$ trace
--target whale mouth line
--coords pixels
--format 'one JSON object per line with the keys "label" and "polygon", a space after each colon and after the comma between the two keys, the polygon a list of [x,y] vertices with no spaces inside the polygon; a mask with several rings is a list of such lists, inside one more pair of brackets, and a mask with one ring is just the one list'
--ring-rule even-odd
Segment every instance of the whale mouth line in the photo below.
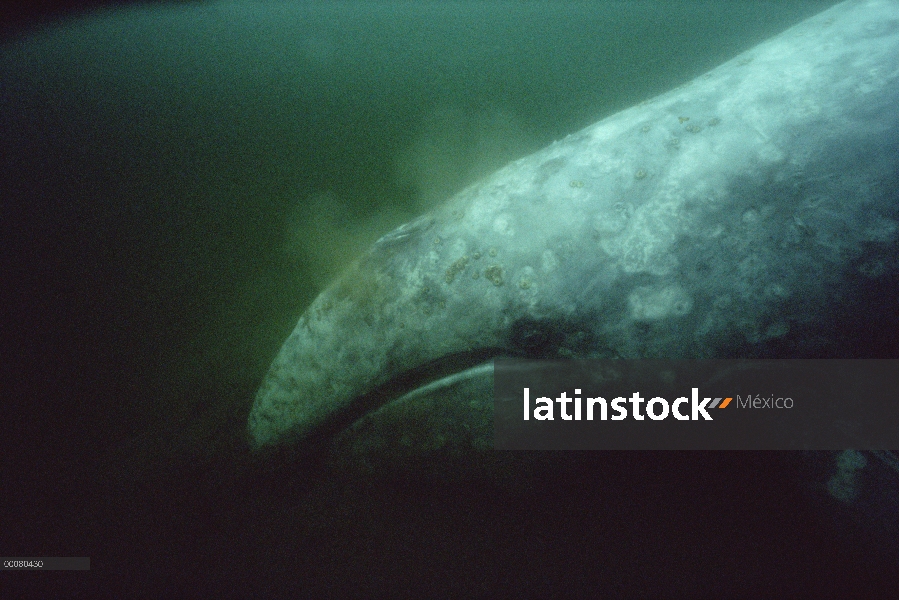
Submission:
{"label": "whale mouth line", "polygon": [[418,366],[402,371],[385,382],[355,397],[343,408],[334,412],[306,438],[306,442],[318,446],[328,443],[361,418],[413,393],[423,393],[440,388],[453,382],[483,373],[488,368],[492,371],[494,358],[509,355],[509,351],[501,348],[482,348],[448,354]]}

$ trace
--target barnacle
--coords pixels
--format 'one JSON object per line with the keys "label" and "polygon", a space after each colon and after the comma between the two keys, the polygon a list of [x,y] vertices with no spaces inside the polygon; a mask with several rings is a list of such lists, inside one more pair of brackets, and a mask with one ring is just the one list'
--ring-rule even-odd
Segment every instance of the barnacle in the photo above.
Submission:
{"label": "barnacle", "polygon": [[450,267],[446,269],[445,276],[446,283],[452,283],[456,275],[464,270],[469,260],[468,256],[463,256],[453,263]]}
{"label": "barnacle", "polygon": [[503,286],[503,276],[502,269],[499,265],[494,265],[487,268],[484,273],[486,279],[487,279],[496,286]]}

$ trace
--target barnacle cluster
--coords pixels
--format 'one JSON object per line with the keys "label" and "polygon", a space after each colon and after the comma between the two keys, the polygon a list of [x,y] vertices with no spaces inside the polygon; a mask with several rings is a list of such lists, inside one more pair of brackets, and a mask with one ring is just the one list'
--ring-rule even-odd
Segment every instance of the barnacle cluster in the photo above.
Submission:
{"label": "barnacle cluster", "polygon": [[469,260],[469,256],[463,256],[455,261],[450,267],[446,269],[445,278],[446,283],[452,283],[454,280],[456,275],[462,272],[466,267]]}
{"label": "barnacle cluster", "polygon": [[484,273],[485,278],[498,287],[503,285],[503,271],[501,267],[497,265],[494,265],[487,268]]}

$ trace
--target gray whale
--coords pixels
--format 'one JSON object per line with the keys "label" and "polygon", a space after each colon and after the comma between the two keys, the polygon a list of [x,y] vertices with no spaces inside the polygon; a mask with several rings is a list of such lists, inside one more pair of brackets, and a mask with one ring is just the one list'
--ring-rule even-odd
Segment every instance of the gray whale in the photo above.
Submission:
{"label": "gray whale", "polygon": [[[440,207],[383,237],[310,305],[276,357],[257,394],[247,424],[253,449],[291,445],[318,435],[329,437],[365,416],[369,423],[404,398],[422,398],[428,414],[442,414],[447,428],[438,445],[456,434],[484,443],[483,429],[485,404],[491,402],[488,359],[503,355],[538,357],[849,357],[888,352],[891,339],[877,324],[895,311],[899,232],[899,0],[849,0],[807,20],[680,87],[610,117],[508,166],[456,195]],[[404,426],[422,414],[405,408]],[[459,406],[473,422],[460,426]],[[408,446],[408,433],[392,432]]]}

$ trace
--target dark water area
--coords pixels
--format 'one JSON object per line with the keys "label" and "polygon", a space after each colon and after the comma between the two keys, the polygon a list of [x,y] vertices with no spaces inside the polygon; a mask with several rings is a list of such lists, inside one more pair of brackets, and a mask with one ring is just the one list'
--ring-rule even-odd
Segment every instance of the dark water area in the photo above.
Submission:
{"label": "dark water area", "polygon": [[223,3],[132,6],[61,21],[8,36],[0,50],[0,550],[2,556],[90,556],[91,572],[2,573],[1,597],[351,597],[489,596],[848,597],[896,597],[893,557],[876,550],[884,541],[812,500],[819,461],[761,453],[613,453],[570,458],[513,473],[515,485],[476,476],[452,482],[411,474],[374,483],[331,472],[314,456],[250,457],[245,437],[246,420],[257,386],[300,314],[328,282],[374,240],[490,172],[597,120],[673,87],[832,4],[828,2],[646,2],[610,3],[309,4]]}

